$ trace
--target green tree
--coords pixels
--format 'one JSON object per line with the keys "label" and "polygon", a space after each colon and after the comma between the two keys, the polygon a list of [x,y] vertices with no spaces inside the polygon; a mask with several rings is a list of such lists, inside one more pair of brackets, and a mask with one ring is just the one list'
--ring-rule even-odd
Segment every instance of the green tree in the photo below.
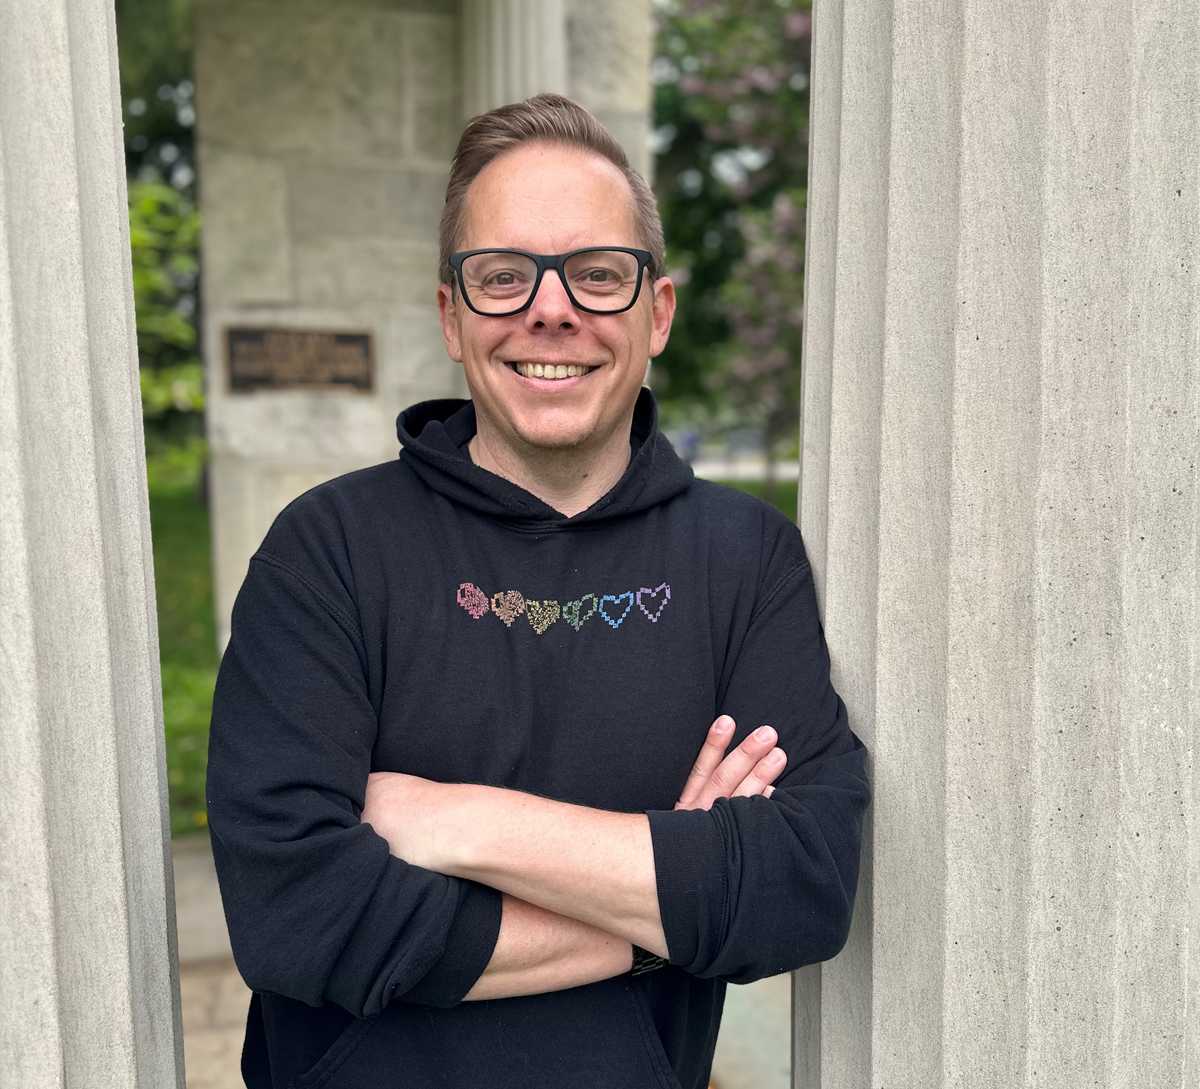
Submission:
{"label": "green tree", "polygon": [[134,293],[143,410],[148,446],[198,433],[204,404],[203,368],[197,353],[196,314],[199,216],[189,195],[159,181],[134,181],[128,186]]}
{"label": "green tree", "polygon": [[807,161],[811,19],[809,0],[656,0],[658,27],[655,67],[656,189],[667,234],[669,267],[680,286],[681,307],[668,349],[655,365],[664,399],[709,407],[730,406],[762,428],[769,454],[794,435],[798,424]]}

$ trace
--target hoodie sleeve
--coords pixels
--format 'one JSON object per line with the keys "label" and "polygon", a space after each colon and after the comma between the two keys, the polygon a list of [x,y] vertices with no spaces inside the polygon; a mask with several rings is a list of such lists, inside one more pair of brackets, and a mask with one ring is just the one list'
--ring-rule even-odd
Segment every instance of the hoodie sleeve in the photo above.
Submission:
{"label": "hoodie sleeve", "polygon": [[813,579],[798,528],[790,523],[781,560],[730,655],[723,681],[719,711],[734,716],[737,731],[727,753],[762,723],[774,726],[788,762],[772,796],[718,798],[709,810],[648,810],[661,915],[668,946],[669,962],[697,976],[733,983],[748,983],[836,956],[847,939],[857,884],[863,814],[870,800],[865,747],[848,726],[846,707],[830,682],[830,661],[819,617]]}
{"label": "hoodie sleeve", "polygon": [[232,634],[219,669],[214,693],[206,793],[213,854],[235,961],[251,990],[277,993],[314,1006],[333,1002],[358,1017],[371,1017],[395,999],[445,1008],[460,1003],[489,962],[500,930],[501,895],[491,887],[421,868],[390,855],[387,842],[360,819],[378,724],[364,680],[366,657],[353,600],[344,589],[260,550],[253,558],[232,610]]}

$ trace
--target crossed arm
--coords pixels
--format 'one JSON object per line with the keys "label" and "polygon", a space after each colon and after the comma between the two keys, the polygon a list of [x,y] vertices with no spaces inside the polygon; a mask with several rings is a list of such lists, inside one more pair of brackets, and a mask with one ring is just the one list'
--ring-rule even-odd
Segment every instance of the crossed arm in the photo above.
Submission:
{"label": "crossed arm", "polygon": [[[608,978],[631,968],[632,943],[665,957],[668,952],[660,915],[649,823],[645,814],[611,812],[561,802],[517,791],[474,784],[445,784],[403,773],[371,773],[361,819],[386,839],[392,854],[425,868],[486,884],[502,892],[502,922],[492,959],[464,1000],[488,999],[558,990]],[[761,739],[752,732],[731,754],[724,755],[735,725],[726,714],[713,723],[675,809],[709,808],[716,797],[765,794],[786,765],[786,756],[774,746],[774,730]]]}

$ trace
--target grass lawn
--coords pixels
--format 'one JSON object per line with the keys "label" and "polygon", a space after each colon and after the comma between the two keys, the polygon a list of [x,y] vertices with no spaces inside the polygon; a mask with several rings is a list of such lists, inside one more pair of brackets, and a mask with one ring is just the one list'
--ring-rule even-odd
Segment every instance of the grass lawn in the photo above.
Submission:
{"label": "grass lawn", "polygon": [[208,512],[199,499],[199,477],[206,446],[201,439],[148,455],[147,463],[154,558],[172,835],[202,831],[207,826],[204,787],[212,693],[217,669]]}
{"label": "grass lawn", "polygon": [[[155,570],[172,835],[201,832],[207,827],[204,786],[212,696],[218,662],[216,657],[209,518],[199,496],[199,477],[206,451],[201,438],[151,454],[147,462]],[[776,484],[775,499],[781,510],[794,520],[796,501],[795,481]],[[724,482],[767,499],[765,486],[758,482]]]}

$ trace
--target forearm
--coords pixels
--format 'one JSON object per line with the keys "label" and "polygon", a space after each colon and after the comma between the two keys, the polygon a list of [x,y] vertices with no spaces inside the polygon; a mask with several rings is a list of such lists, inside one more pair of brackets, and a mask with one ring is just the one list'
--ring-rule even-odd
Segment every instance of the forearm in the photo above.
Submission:
{"label": "forearm", "polygon": [[467,1001],[510,997],[561,990],[605,979],[630,971],[633,950],[629,941],[570,917],[560,915],[505,893],[502,897],[501,927],[495,949],[485,971],[463,999]]}
{"label": "forearm", "polygon": [[471,784],[459,785],[462,808],[441,870],[451,875],[470,878],[561,916],[565,915],[666,957],[668,952],[660,916],[649,823],[645,814],[613,812],[569,804],[514,790]]}

